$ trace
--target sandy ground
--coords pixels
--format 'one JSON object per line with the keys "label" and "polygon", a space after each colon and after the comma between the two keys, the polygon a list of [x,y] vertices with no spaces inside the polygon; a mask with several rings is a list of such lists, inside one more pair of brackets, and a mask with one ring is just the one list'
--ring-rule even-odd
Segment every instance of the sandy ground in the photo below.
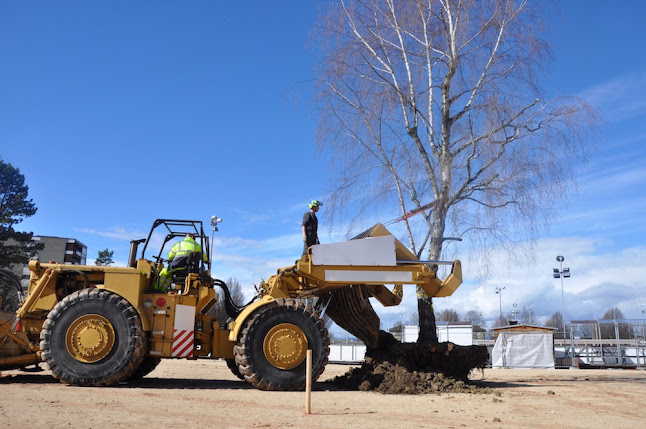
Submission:
{"label": "sandy ground", "polygon": [[196,361],[164,360],[156,370],[140,381],[109,388],[80,388],[60,384],[46,371],[35,373],[8,371],[0,372],[0,428],[63,427],[72,428],[143,427],[167,428],[186,427],[259,428],[363,428],[368,427],[383,428],[430,427],[453,428],[646,428],[646,371],[632,370],[486,370],[470,377],[493,390],[490,394],[389,395],[367,392],[337,391],[327,380],[346,372],[349,367],[344,365],[329,365],[312,392],[312,414],[305,415],[305,392],[267,392],[256,390],[233,376],[223,361],[200,360]]}

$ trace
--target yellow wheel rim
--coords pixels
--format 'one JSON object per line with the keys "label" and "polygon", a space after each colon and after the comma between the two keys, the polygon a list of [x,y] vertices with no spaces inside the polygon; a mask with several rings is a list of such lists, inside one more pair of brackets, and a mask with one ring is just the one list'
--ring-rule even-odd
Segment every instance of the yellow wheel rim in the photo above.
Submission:
{"label": "yellow wheel rim", "polygon": [[115,341],[115,336],[114,329],[110,322],[104,317],[96,314],[89,314],[78,318],[69,327],[66,334],[66,344],[68,352],[78,361],[86,363],[92,363],[97,362],[104,358],[113,348]]}
{"label": "yellow wheel rim", "polygon": [[269,363],[277,368],[287,370],[297,367],[305,359],[308,347],[307,339],[304,333],[298,326],[288,323],[284,323],[274,326],[267,334],[263,343],[263,348],[264,354]]}

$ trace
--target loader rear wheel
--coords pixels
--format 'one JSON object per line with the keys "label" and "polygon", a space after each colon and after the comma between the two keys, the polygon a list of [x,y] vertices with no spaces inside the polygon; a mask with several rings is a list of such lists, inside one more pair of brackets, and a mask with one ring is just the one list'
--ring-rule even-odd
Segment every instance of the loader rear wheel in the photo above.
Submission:
{"label": "loader rear wheel", "polygon": [[150,373],[158,366],[162,359],[150,356],[145,356],[143,360],[137,369],[130,375],[129,380],[136,380],[140,379],[144,377]]}
{"label": "loader rear wheel", "polygon": [[235,360],[240,372],[249,383],[262,390],[303,390],[306,382],[306,351],[312,349],[312,381],[316,381],[323,372],[328,360],[329,350],[329,337],[324,324],[317,314],[300,302],[291,300],[277,300],[260,308],[246,320],[240,337],[234,349]]}
{"label": "loader rear wheel", "polygon": [[67,384],[82,386],[105,386],[115,384],[129,377],[141,364],[145,355],[145,336],[138,313],[128,301],[113,293],[98,289],[86,289],[70,294],[57,304],[49,313],[40,335],[40,345],[43,360],[48,364],[54,377]]}

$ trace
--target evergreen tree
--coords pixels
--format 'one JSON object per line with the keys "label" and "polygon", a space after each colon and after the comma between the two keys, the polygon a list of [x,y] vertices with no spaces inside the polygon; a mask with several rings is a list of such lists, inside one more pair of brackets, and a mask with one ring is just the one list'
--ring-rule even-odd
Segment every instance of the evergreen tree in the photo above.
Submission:
{"label": "evergreen tree", "polygon": [[98,252],[98,256],[95,261],[96,266],[108,266],[115,262],[113,260],[114,251],[110,251],[110,250],[106,248],[105,250],[102,250]]}
{"label": "evergreen tree", "polygon": [[32,199],[28,199],[28,187],[25,183],[25,179],[20,170],[5,162],[0,157],[0,268],[8,268],[16,264],[25,264],[44,245],[32,243],[32,232],[18,232],[13,227],[36,213],[37,209]]}
{"label": "evergreen tree", "polygon": [[0,305],[3,310],[15,311],[19,302],[18,296],[19,280],[10,270],[15,265],[23,265],[40,250],[43,248],[43,244],[32,242],[33,233],[16,231],[13,227],[28,217],[36,213],[36,207],[32,200],[28,198],[28,188],[25,184],[25,179],[18,169],[0,159],[0,268],[4,274],[0,276]]}

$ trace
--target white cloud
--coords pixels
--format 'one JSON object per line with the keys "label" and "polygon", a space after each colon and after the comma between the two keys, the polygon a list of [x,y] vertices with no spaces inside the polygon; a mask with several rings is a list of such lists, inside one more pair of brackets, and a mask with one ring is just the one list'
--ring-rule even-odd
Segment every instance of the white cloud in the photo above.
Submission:
{"label": "white cloud", "polygon": [[[518,311],[523,307],[532,308],[539,318],[545,318],[562,309],[561,282],[552,276],[552,269],[558,266],[555,255],[563,254],[566,258],[565,265],[571,269],[572,277],[564,280],[565,313],[568,320],[587,319],[601,315],[613,306],[619,306],[627,317],[637,317],[636,301],[646,301],[646,293],[642,291],[646,274],[646,247],[632,247],[617,251],[617,244],[603,234],[588,238],[582,235],[543,239],[536,243],[536,261],[514,266],[505,256],[492,251],[491,275],[486,281],[478,282],[471,262],[463,256],[463,271],[465,282],[451,297],[434,300],[436,310],[451,308],[463,314],[470,310],[480,310],[490,322],[498,317],[500,296],[495,293],[497,287],[506,287],[502,292],[502,311],[508,316],[516,302]],[[220,237],[216,239],[214,273],[219,278],[236,277],[246,289],[246,298],[252,297],[252,285],[276,273],[278,268],[292,265],[300,255],[302,242],[299,232],[259,240],[251,240],[238,237]],[[595,208],[570,211],[563,220],[582,225],[592,230],[596,222],[601,222],[598,227],[603,228],[601,220],[625,212],[626,207],[620,208],[612,204],[602,204]],[[372,304],[384,323],[389,317],[392,323],[400,317],[407,321],[417,310],[415,286],[405,286],[402,304],[384,309],[377,301]],[[640,173],[636,171],[624,172],[620,169],[607,174],[619,173],[624,180],[616,183],[636,183]],[[325,234],[323,242],[340,241],[344,239],[336,234]],[[600,179],[601,183],[608,179],[604,173]],[[626,201],[622,206],[632,204]],[[602,217],[600,211],[606,212]]]}
{"label": "white cloud", "polygon": [[[502,255],[494,256],[492,262],[492,275],[484,282],[475,282],[473,267],[469,260],[463,260],[463,274],[465,282],[451,297],[434,299],[436,310],[451,308],[464,315],[468,310],[480,310],[489,321],[498,317],[500,296],[496,294],[496,287],[506,287],[502,292],[502,311],[508,317],[516,302],[518,311],[523,307],[532,308],[539,318],[546,318],[562,308],[561,281],[552,277],[553,268],[560,267],[554,257],[560,254],[565,256],[565,266],[570,268],[572,276],[562,281],[565,300],[565,313],[568,320],[588,319],[601,316],[607,310],[618,305],[627,317],[637,317],[637,300],[646,301],[646,247],[640,246],[625,249],[619,252],[609,251],[615,244],[603,238],[585,238],[575,236],[570,237],[543,239],[536,243],[536,260],[533,264],[513,265]],[[236,277],[245,288],[246,299],[253,295],[252,285],[276,273],[277,268],[293,265],[301,251],[298,235],[294,234],[261,240],[244,240],[233,238],[223,240],[221,244],[231,243],[232,247],[215,248],[214,276],[220,278]],[[377,302],[372,303],[385,325],[387,317],[393,322],[399,319],[409,320],[411,314],[417,312],[415,286],[405,286],[402,304],[395,307],[384,308]]]}
{"label": "white cloud", "polygon": [[147,236],[147,233],[142,232],[138,231],[129,231],[122,227],[118,226],[110,228],[110,230],[104,231],[88,228],[78,228],[74,229],[74,231],[83,233],[88,234],[111,238],[119,240],[123,240],[128,241],[141,238]]}
{"label": "white cloud", "polygon": [[267,238],[262,240],[247,239],[239,237],[233,237],[219,236],[214,239],[213,262],[212,270],[213,276],[225,280],[229,278],[235,278],[241,283],[246,299],[251,298],[255,292],[253,286],[275,274],[278,268],[293,265],[300,256],[302,251],[302,240],[300,232],[288,234]]}
{"label": "white cloud", "polygon": [[571,277],[563,279],[566,320],[589,319],[600,316],[614,306],[618,306],[628,318],[639,316],[637,301],[646,301],[646,246],[631,247],[617,253],[606,249],[612,248],[612,243],[606,240],[575,237],[542,239],[536,245],[537,260],[531,267],[509,266],[503,257],[493,260],[494,267],[491,278],[481,284],[469,282],[469,261],[463,262],[465,282],[450,299],[436,299],[436,308],[451,308],[461,313],[473,309],[482,311],[486,319],[493,320],[498,316],[501,296],[496,294],[496,287],[506,287],[502,292],[502,312],[508,317],[514,308],[511,304],[516,303],[519,310],[523,307],[533,308],[539,318],[545,318],[557,311],[562,311],[561,280],[552,277],[553,268],[559,268],[559,264],[555,259],[557,255],[565,255],[564,267],[570,268]]}
{"label": "white cloud", "polygon": [[636,72],[628,73],[618,76],[613,79],[583,91],[580,96],[596,107],[603,113],[606,120],[612,122],[628,119],[646,113],[646,70],[641,70]]}
{"label": "white cloud", "polygon": [[646,170],[643,166],[646,159],[646,135],[637,134],[615,141],[594,155],[588,164],[578,169],[579,194],[573,195],[567,206],[562,209],[561,214],[552,225],[552,229],[561,234],[607,238],[618,241],[624,240],[635,243],[637,237],[646,233],[646,225],[643,221],[643,214],[646,209],[646,193],[643,186],[646,181]]}

